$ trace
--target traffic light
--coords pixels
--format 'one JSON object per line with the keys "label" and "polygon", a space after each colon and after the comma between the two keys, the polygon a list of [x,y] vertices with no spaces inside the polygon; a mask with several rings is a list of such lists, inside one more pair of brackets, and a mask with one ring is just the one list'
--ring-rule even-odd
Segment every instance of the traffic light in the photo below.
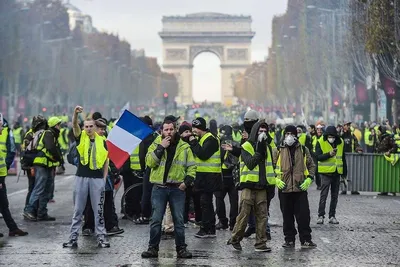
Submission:
{"label": "traffic light", "polygon": [[168,93],[165,92],[163,95],[163,101],[165,105],[167,105],[169,101],[169,97]]}

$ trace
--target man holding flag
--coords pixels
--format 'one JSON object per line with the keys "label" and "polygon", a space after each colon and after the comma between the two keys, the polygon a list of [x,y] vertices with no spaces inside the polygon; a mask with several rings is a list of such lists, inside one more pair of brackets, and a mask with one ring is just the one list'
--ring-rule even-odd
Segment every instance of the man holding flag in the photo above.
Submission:
{"label": "man holding flag", "polygon": [[178,136],[176,122],[165,120],[162,125],[162,134],[161,138],[157,138],[150,147],[146,156],[146,163],[151,169],[150,182],[154,184],[152,191],[152,199],[153,209],[150,227],[150,238],[148,250],[142,253],[142,258],[157,258],[161,236],[161,229],[162,221],[166,210],[167,202],[170,205],[174,224],[176,249],[178,258],[192,258],[192,254],[186,249],[184,223],[183,217],[185,205],[185,190],[188,186],[192,186],[196,173],[196,164],[194,156],[188,143],[183,140]]}
{"label": "man holding flag", "polygon": [[76,141],[78,154],[80,159],[75,178],[74,197],[74,212],[70,232],[71,232],[69,240],[63,244],[63,247],[70,247],[75,248],[78,246],[77,241],[88,196],[90,196],[91,204],[94,213],[95,223],[95,229],[99,248],[107,248],[111,246],[106,239],[106,230],[105,230],[103,213],[105,182],[108,172],[108,167],[109,163],[107,146],[103,138],[96,133],[94,120],[90,118],[84,121],[84,131],[81,131],[78,121],[78,114],[83,112],[83,107],[77,106],[74,111],[72,122],[73,124],[73,131]]}

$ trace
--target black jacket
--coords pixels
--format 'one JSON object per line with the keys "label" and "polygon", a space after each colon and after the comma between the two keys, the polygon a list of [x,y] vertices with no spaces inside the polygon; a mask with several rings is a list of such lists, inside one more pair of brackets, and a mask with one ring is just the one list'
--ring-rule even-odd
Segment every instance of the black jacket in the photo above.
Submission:
{"label": "black jacket", "polygon": [[[194,182],[194,191],[206,192],[210,193],[213,192],[218,191],[222,189],[222,177],[221,173],[210,173],[196,172],[196,178]],[[204,141],[202,147],[197,139],[192,140],[189,144],[194,155],[198,158],[202,160],[207,160],[216,153],[219,149],[219,143],[216,137],[210,136]]]}

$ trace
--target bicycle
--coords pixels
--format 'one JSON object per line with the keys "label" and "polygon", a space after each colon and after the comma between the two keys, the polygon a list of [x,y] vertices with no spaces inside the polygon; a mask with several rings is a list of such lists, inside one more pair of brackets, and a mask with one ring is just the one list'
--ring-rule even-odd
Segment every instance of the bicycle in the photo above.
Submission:
{"label": "bicycle", "polygon": [[[133,218],[127,213],[125,208],[126,206],[126,199],[128,194],[133,192],[134,188],[136,188],[140,186],[143,186],[143,183],[139,183],[132,185],[126,189],[121,198],[121,213],[128,218],[128,219],[133,221]],[[136,172],[134,170],[133,174],[137,177],[141,179],[143,179],[143,175],[142,173]],[[119,186],[115,193],[115,195],[116,195],[118,191],[121,186]],[[122,185],[122,182],[121,183]]]}

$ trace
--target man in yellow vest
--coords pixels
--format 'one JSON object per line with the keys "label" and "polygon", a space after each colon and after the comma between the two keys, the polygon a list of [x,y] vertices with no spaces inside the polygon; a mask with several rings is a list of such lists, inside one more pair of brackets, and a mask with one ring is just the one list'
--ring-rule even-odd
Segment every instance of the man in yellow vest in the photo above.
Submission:
{"label": "man in yellow vest", "polygon": [[341,176],[346,177],[347,175],[347,167],[344,149],[345,144],[342,138],[340,138],[336,129],[334,126],[328,126],[323,137],[319,139],[316,148],[316,153],[318,161],[318,172],[321,177],[321,189],[318,213],[318,217],[317,224],[324,224],[326,202],[330,187],[331,193],[331,197],[329,213],[329,224],[337,224],[339,223],[336,218],[336,212]]}
{"label": "man in yellow vest", "polygon": [[16,149],[17,155],[19,155],[21,151],[21,147],[23,136],[23,128],[21,126],[19,122],[15,122],[13,129],[13,134],[15,142]]}
{"label": "man in yellow vest", "polygon": [[148,250],[142,253],[142,258],[157,258],[161,236],[161,227],[163,218],[165,214],[167,203],[170,205],[174,224],[176,252],[178,258],[191,258],[192,254],[186,249],[184,220],[183,217],[185,206],[185,189],[193,184],[196,173],[196,164],[194,156],[190,149],[189,145],[178,136],[175,122],[169,121],[164,121],[162,125],[162,134],[161,138],[157,138],[149,148],[146,157],[146,165],[151,167],[150,182],[153,183],[152,198],[153,209],[150,227],[150,237]]}
{"label": "man in yellow vest", "polygon": [[[18,236],[24,236],[29,233],[20,230],[12,217],[11,213],[9,209],[9,204],[7,195],[7,191],[5,181],[6,176],[12,162],[6,160],[9,153],[15,156],[15,148],[13,139],[8,130],[3,128],[3,123],[5,121],[0,113],[0,212],[9,230],[9,237]],[[0,233],[0,237],[4,237],[2,233]]]}
{"label": "man in yellow vest", "polygon": [[49,129],[44,131],[39,140],[37,147],[38,152],[33,162],[33,164],[35,171],[35,185],[30,197],[28,205],[25,207],[23,215],[25,219],[32,221],[55,221],[55,218],[48,215],[47,204],[53,198],[54,188],[55,168],[59,166],[63,166],[64,162],[57,140],[59,133],[61,121],[58,117],[51,117],[48,121]]}
{"label": "man in yellow vest", "polygon": [[279,195],[281,211],[283,216],[283,231],[285,238],[285,242],[281,247],[288,248],[295,248],[295,238],[296,234],[295,221],[297,222],[301,248],[314,248],[318,245],[312,242],[310,223],[310,213],[307,190],[312,183],[315,172],[315,165],[308,148],[300,144],[296,137],[297,133],[296,127],[292,125],[285,126],[283,145],[278,150],[274,150],[273,161],[276,167],[276,176],[275,183],[279,190]]}
{"label": "man in yellow vest", "polygon": [[200,200],[202,211],[202,222],[200,231],[194,236],[198,238],[216,238],[216,224],[213,201],[213,193],[222,189],[222,177],[221,173],[222,169],[221,164],[219,140],[209,132],[205,118],[199,117],[192,121],[193,132],[198,138],[198,139],[190,135],[189,142],[191,149],[196,157],[197,169],[196,178],[194,186],[194,191],[201,193]]}
{"label": "man in yellow vest", "polygon": [[267,141],[268,131],[268,127],[265,122],[261,121],[254,124],[247,141],[242,146],[242,151],[240,161],[240,183],[239,187],[242,191],[241,193],[240,212],[236,220],[237,220],[230,239],[227,244],[232,246],[235,250],[242,250],[240,243],[244,236],[245,231],[251,211],[253,210],[256,218],[256,237],[255,250],[261,252],[270,252],[271,248],[267,246],[267,242],[266,229],[268,212],[267,211],[267,187],[271,180],[274,182],[275,176],[272,160],[272,150]]}
{"label": "man in yellow vest", "polygon": [[71,233],[68,241],[63,243],[63,247],[78,247],[77,241],[87,200],[89,194],[95,219],[95,230],[97,238],[98,247],[103,248],[111,247],[109,243],[106,239],[106,232],[104,222],[103,212],[105,183],[108,173],[108,169],[109,163],[106,142],[103,138],[96,133],[95,122],[92,118],[84,120],[84,131],[81,130],[78,121],[78,114],[83,112],[83,108],[79,106],[75,107],[72,120],[73,126],[73,131],[76,141],[77,149],[80,159],[75,178],[74,195],[74,212],[70,232]]}

